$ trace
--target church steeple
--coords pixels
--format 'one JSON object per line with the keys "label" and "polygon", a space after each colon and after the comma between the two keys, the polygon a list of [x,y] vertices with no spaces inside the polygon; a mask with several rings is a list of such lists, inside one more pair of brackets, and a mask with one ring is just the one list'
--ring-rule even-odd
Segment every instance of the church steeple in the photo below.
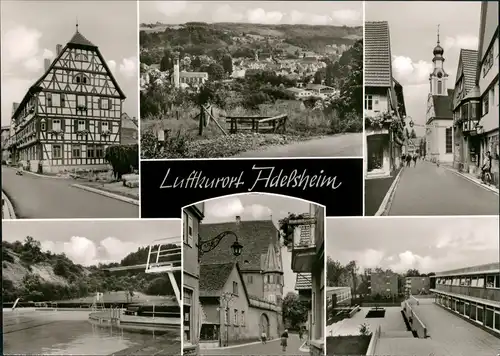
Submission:
{"label": "church steeple", "polygon": [[278,246],[270,242],[266,254],[263,255],[262,272],[264,280],[263,290],[265,300],[279,304],[281,303],[283,296],[283,271],[281,263],[281,253]]}
{"label": "church steeple", "polygon": [[433,64],[433,72],[429,75],[430,87],[430,95],[447,95],[446,81],[448,76],[444,70],[444,62],[445,60],[443,56],[444,50],[440,44],[440,25],[438,25],[437,32],[437,43],[433,50],[433,56],[434,56],[432,60]]}

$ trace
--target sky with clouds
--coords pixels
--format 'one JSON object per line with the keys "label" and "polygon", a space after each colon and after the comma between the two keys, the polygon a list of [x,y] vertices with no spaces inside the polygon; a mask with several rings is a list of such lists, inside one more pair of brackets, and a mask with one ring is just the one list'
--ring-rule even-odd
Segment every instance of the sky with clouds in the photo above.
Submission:
{"label": "sky with clouds", "polygon": [[[414,122],[421,125],[425,124],[425,118],[429,83],[428,78],[432,68],[433,49],[436,45],[437,37],[437,28],[440,24],[440,31],[441,45],[444,49],[444,68],[449,76],[447,85],[450,90],[454,88],[456,74],[459,58],[460,48],[477,50],[479,29],[481,2],[469,2],[455,1],[451,2],[433,1],[421,2],[417,1],[389,2],[367,1],[365,5],[365,21],[388,21],[390,29],[391,47],[394,77],[403,85],[407,115],[411,116]],[[417,135],[424,135],[426,130],[422,127],[415,127]]]}
{"label": "sky with clouds", "polygon": [[380,267],[385,269],[389,268],[396,272],[405,272],[409,269],[415,268],[424,273],[437,272],[478,265],[487,263],[500,262],[499,229],[499,217],[474,217],[374,218],[328,219],[327,226],[327,256],[345,265],[352,260],[357,260],[360,269]]}
{"label": "sky with clouds", "polygon": [[99,47],[101,53],[114,73],[116,79],[127,98],[124,104],[124,110],[131,117],[138,117],[138,107],[137,36],[137,5],[135,1],[125,1],[118,3],[114,1],[12,1],[4,0],[0,2],[1,10],[1,42],[2,46],[1,85],[2,126],[10,124],[13,102],[20,102],[28,89],[43,73],[44,58],[54,58],[57,44],[66,44],[74,34],[77,16],[80,31],[85,37]]}
{"label": "sky with clouds", "polygon": [[[205,217],[202,223],[218,223],[222,222],[235,221],[236,216],[240,216],[242,221],[249,220],[266,220],[271,219],[278,228],[278,221],[290,212],[297,213],[309,212],[309,203],[305,201],[293,198],[263,194],[244,194],[242,195],[236,195],[210,200],[205,202]],[[282,257],[284,277],[284,296],[289,292],[294,292],[296,275],[291,269],[291,253],[287,251],[286,247],[282,247]]]}
{"label": "sky with clouds", "polygon": [[361,1],[327,1],[302,1],[286,2],[282,1],[228,2],[212,1],[208,2],[190,1],[141,1],[140,6],[140,13],[139,17],[141,23],[153,23],[160,22],[166,24],[180,24],[195,21],[211,23],[222,22],[230,22],[237,23],[241,22],[265,24],[294,24],[362,26],[363,6]]}
{"label": "sky with clouds", "polygon": [[28,235],[41,242],[42,250],[48,250],[54,253],[64,253],[75,263],[87,266],[100,263],[120,262],[125,256],[141,247],[149,246],[153,240],[172,238],[171,242],[180,243],[181,224],[179,220],[111,220],[83,221],[79,220],[43,221],[24,220],[14,221],[3,221],[2,226],[2,239],[10,242],[23,241]]}

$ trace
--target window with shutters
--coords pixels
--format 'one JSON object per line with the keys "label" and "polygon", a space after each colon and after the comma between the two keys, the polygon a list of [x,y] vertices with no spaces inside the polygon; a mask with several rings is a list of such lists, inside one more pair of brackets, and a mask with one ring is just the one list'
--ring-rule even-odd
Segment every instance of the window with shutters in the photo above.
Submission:
{"label": "window with shutters", "polygon": [[95,146],[91,145],[87,147],[87,158],[95,158],[96,156],[96,151]]}
{"label": "window with shutters", "polygon": [[55,131],[60,131],[62,130],[61,121],[60,119],[53,119],[52,122],[52,130]]}
{"label": "window with shutters", "polygon": [[109,132],[109,123],[107,121],[103,121],[102,123],[101,121],[101,131],[104,132]]}
{"label": "window with shutters", "polygon": [[53,145],[52,148],[52,158],[55,159],[61,159],[62,157],[62,146],[60,145]]}
{"label": "window with shutters", "polygon": [[80,96],[77,96],[77,107],[85,107],[86,109],[87,103],[87,97],[82,95],[78,95]]}
{"label": "window with shutters", "polygon": [[72,148],[72,158],[81,158],[81,146],[79,145],[73,145]]}
{"label": "window with shutters", "polygon": [[105,98],[101,98],[100,101],[100,108],[104,110],[109,110],[111,105],[110,104],[110,99]]}
{"label": "window with shutters", "polygon": [[104,149],[102,145],[97,145],[96,148],[96,158],[103,158],[104,156]]}
{"label": "window with shutters", "polygon": [[56,93],[52,93],[51,96],[51,106],[54,107],[60,107],[61,105],[61,95]]}

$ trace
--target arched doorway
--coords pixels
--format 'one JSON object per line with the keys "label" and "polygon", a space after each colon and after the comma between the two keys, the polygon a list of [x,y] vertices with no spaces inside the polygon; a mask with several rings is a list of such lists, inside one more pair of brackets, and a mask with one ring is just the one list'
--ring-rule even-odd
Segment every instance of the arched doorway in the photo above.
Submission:
{"label": "arched doorway", "polygon": [[269,338],[271,337],[270,332],[270,324],[268,316],[264,313],[262,313],[260,319],[260,331],[261,335],[264,331],[266,334],[268,339]]}

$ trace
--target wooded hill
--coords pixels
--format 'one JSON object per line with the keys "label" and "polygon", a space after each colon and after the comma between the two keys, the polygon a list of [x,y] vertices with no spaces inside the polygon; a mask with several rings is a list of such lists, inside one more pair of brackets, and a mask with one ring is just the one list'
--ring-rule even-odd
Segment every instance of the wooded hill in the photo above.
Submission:
{"label": "wooded hill", "polygon": [[[142,247],[126,256],[119,263],[101,264],[93,266],[84,266],[74,263],[64,254],[55,254],[49,251],[42,251],[40,242],[28,235],[24,242],[19,241],[13,242],[2,241],[2,290],[3,302],[12,302],[19,298],[24,302],[59,301],[88,297],[93,295],[97,292],[125,292],[132,296],[136,292],[152,295],[173,296],[174,293],[167,275],[147,274],[142,270],[134,270],[115,273],[106,272],[104,268],[113,267],[146,264],[149,247]],[[177,283],[180,283],[181,273],[176,274]]]}

